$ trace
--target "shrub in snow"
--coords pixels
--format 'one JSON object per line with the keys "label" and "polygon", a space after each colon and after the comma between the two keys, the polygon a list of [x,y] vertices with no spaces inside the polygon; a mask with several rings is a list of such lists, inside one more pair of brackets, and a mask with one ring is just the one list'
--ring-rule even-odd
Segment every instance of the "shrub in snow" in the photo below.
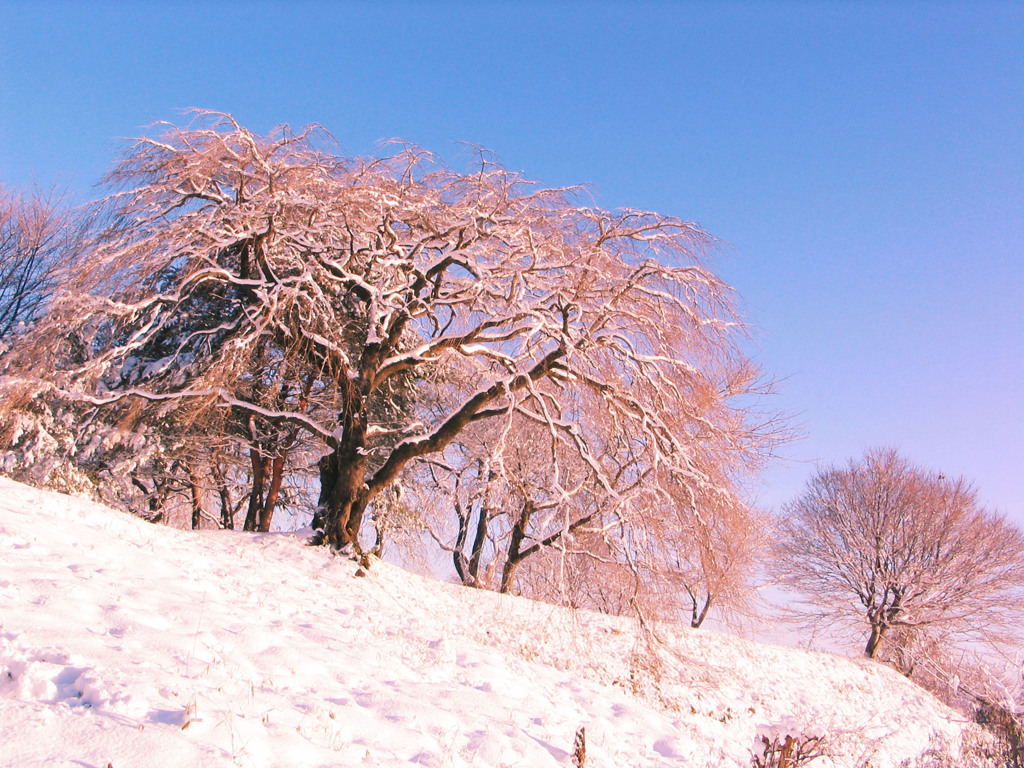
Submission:
{"label": "shrub in snow", "polygon": [[0,396],[7,400],[6,407],[0,414],[0,472],[19,481],[65,493],[95,498],[96,482],[78,466],[76,459],[78,437],[73,414],[46,398],[41,397],[21,402],[13,381],[6,380],[0,383]]}
{"label": "shrub in snow", "polygon": [[1009,706],[997,703],[987,703],[979,707],[975,720],[983,726],[995,742],[994,748],[1007,768],[1024,768],[1024,725],[1021,715],[1016,714]]}
{"label": "shrub in snow", "polygon": [[751,768],[799,768],[810,764],[813,760],[828,755],[828,739],[821,735],[792,735],[790,727],[770,726],[759,728],[758,737],[753,750]]}
{"label": "shrub in snow", "polygon": [[938,739],[918,756],[903,760],[897,768],[1018,768],[1022,765],[1021,755],[996,733],[978,728],[964,730],[959,745],[954,745]]}
{"label": "shrub in snow", "polygon": [[102,412],[67,399],[51,391],[38,393],[33,397],[24,397],[17,381],[7,378],[0,381],[0,398],[5,400],[0,411],[0,473],[28,484],[98,501],[150,520],[170,520],[176,506],[180,506],[185,485],[175,475],[176,460],[171,449],[160,433],[159,420],[142,423],[124,419],[125,412]]}

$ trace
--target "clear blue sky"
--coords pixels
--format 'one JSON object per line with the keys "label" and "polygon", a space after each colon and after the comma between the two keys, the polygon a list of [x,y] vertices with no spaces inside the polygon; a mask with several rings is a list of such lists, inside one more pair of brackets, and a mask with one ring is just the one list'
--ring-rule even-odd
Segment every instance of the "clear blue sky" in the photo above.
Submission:
{"label": "clear blue sky", "polygon": [[138,135],[154,120],[181,121],[180,109],[196,105],[230,112],[252,130],[320,122],[349,153],[371,153],[382,138],[403,137],[459,163],[461,141],[486,146],[516,170],[550,185],[591,183],[601,205],[647,208],[695,220],[726,243],[715,264],[742,295],[758,334],[758,358],[781,382],[772,406],[793,413],[806,438],[785,451],[794,461],[768,472],[760,499],[771,507],[797,494],[818,461],[841,462],[873,445],[895,445],[917,462],[975,480],[984,501],[1024,520],[1024,3],[705,2],[701,3],[466,2],[430,3],[176,2],[70,3],[0,1],[0,180],[15,186],[65,184],[85,198],[117,152],[120,138]]}

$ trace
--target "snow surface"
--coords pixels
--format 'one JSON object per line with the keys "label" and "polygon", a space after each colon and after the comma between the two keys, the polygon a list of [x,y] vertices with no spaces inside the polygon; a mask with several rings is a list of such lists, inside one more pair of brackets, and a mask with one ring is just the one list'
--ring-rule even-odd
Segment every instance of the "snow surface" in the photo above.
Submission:
{"label": "snow surface", "polygon": [[963,725],[956,714],[882,665],[756,643],[722,633],[659,625],[654,642],[630,620],[562,609],[425,579],[382,562],[358,579],[354,562],[305,545],[301,535],[181,531],[153,525],[92,503],[0,480],[0,765],[105,768],[212,766],[569,766],[576,728],[586,726],[588,768],[643,766],[748,766],[760,734],[826,735],[830,755],[813,766],[893,766],[939,742],[957,743]]}

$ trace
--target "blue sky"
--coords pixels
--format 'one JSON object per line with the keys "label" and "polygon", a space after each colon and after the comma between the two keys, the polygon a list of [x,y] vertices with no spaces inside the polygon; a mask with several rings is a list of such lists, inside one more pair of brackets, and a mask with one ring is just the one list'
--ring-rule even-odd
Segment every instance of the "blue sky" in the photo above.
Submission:
{"label": "blue sky", "polygon": [[984,501],[1024,521],[1024,3],[708,2],[701,3],[465,2],[435,3],[178,2],[0,2],[0,181],[14,186],[63,184],[85,199],[126,138],[138,135],[156,120],[182,121],[181,110],[194,105],[230,112],[253,131],[319,121],[349,154],[371,153],[386,138],[407,138],[459,164],[465,141],[492,149],[507,166],[551,186],[589,183],[600,205],[648,208],[694,220],[724,242],[715,266],[739,290],[757,333],[757,357],[780,384],[770,406],[793,413],[806,438],[784,449],[790,460],[769,470],[759,499],[772,507],[797,494],[818,462],[840,463],[874,445],[895,445],[919,463],[974,480]]}

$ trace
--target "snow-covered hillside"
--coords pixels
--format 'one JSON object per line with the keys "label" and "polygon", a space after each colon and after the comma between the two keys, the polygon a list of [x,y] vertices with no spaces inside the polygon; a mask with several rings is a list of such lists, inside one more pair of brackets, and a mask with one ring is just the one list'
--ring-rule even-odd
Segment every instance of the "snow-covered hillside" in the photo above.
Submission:
{"label": "snow-covered hillside", "polygon": [[361,579],[353,563],[287,534],[193,533],[158,527],[90,503],[0,480],[0,765],[147,767],[242,766],[568,766],[576,729],[586,726],[588,768],[643,766],[748,766],[759,734],[825,735],[829,754],[813,766],[893,766],[941,741],[956,743],[963,724],[953,712],[881,665],[754,643],[723,634],[660,626],[654,644],[639,638],[634,622],[581,613],[431,581],[379,562]]}

